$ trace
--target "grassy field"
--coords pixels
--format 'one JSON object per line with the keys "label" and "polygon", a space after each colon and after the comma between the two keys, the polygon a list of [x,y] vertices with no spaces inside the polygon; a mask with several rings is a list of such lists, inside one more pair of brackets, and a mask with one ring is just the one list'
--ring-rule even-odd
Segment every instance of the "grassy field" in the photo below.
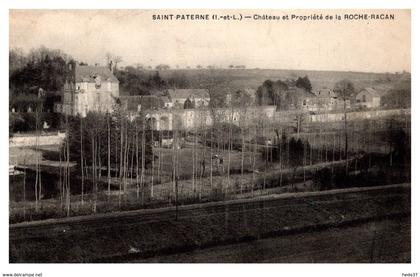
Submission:
{"label": "grassy field", "polygon": [[[249,242],[218,246],[179,253],[159,256],[143,259],[135,259],[129,262],[152,263],[215,263],[223,261],[225,263],[409,263],[411,259],[411,252],[410,243],[411,239],[410,226],[410,217],[400,217],[398,218],[371,222],[353,226],[336,227],[309,233],[302,233],[263,239]],[[376,237],[380,237],[380,243],[375,243]]]}

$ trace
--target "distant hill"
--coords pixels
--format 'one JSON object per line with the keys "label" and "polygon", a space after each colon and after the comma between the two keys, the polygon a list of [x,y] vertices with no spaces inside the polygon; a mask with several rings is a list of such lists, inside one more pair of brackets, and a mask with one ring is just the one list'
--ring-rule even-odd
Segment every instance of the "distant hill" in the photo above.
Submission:
{"label": "distant hill", "polygon": [[224,78],[230,90],[245,88],[250,88],[257,89],[266,79],[277,80],[295,79],[308,75],[314,89],[326,87],[333,88],[335,83],[343,79],[347,79],[353,82],[357,92],[365,87],[381,84],[391,84],[403,78],[407,79],[410,74],[404,74],[376,73],[351,72],[329,71],[286,70],[270,69],[215,69],[211,70],[203,69],[181,69],[173,70],[163,70],[159,72],[160,76],[164,79],[170,78],[175,73],[184,75],[189,82],[191,87],[200,87],[201,81],[209,72],[217,78]]}

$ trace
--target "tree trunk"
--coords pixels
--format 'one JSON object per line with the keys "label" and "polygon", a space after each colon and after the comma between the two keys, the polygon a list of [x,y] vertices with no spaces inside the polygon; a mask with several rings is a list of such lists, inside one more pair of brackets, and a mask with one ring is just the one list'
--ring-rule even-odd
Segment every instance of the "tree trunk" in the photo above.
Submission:
{"label": "tree trunk", "polygon": [[36,163],[36,167],[35,186],[35,211],[37,212],[39,208],[38,205],[39,193],[38,195],[39,177],[39,150],[38,152],[39,144],[39,137],[38,126],[39,122],[38,116],[39,118],[38,111],[38,106],[36,109],[36,148],[37,152]]}
{"label": "tree trunk", "polygon": [[213,126],[211,126],[210,135],[210,188],[214,187],[213,186],[213,161],[212,156],[213,158]]}
{"label": "tree trunk", "polygon": [[23,185],[23,216],[25,220],[26,217],[26,167],[24,168]]}
{"label": "tree trunk", "polygon": [[161,178],[161,171],[162,161],[161,156],[162,158],[162,153],[161,149],[162,149],[161,143],[162,139],[162,130],[159,130],[158,141],[158,170],[157,179],[157,183],[160,184],[162,183]]}
{"label": "tree trunk", "polygon": [[344,97],[344,120],[345,138],[345,150],[346,168],[346,175],[348,175],[349,164],[348,155],[348,138],[347,121],[347,117],[346,104],[346,100]]}
{"label": "tree trunk", "polygon": [[228,186],[227,188],[229,189],[231,185],[230,173],[231,167],[231,161],[232,143],[232,133],[233,115],[233,110],[231,110],[229,129],[228,146],[228,168],[227,172]]}
{"label": "tree trunk", "polygon": [[155,165],[154,160],[154,131],[153,129],[154,127],[152,123],[151,134],[151,139],[152,157],[152,161],[151,178],[151,191],[150,195],[152,199],[154,196],[154,169]]}
{"label": "tree trunk", "polygon": [[83,120],[81,116],[80,118],[80,152],[81,170],[81,201],[82,207],[84,204],[84,176],[83,157]]}
{"label": "tree trunk", "polygon": [[196,170],[196,150],[197,138],[197,134],[196,123],[194,123],[194,142],[192,152],[192,186],[194,196],[196,193],[196,182],[195,178]]}
{"label": "tree trunk", "polygon": [[96,193],[95,189],[96,185],[96,167],[95,169],[96,163],[95,165],[96,161],[95,144],[96,144],[95,139],[93,132],[92,131],[91,140],[92,159],[92,177],[94,197],[93,206],[93,213],[96,213]]}
{"label": "tree trunk", "polygon": [[138,145],[139,143],[138,134],[138,123],[136,120],[135,124],[136,140],[136,191],[137,201],[139,198],[139,149]]}
{"label": "tree trunk", "polygon": [[60,211],[64,210],[63,209],[63,202],[64,194],[63,183],[62,170],[63,172],[62,165],[62,153],[63,149],[60,148],[59,151],[59,174],[60,198]]}
{"label": "tree trunk", "polygon": [[144,178],[145,170],[145,150],[146,146],[145,139],[145,123],[143,118],[142,123],[142,145],[141,152],[142,150],[141,157],[141,175],[140,182],[142,198],[141,201],[142,205],[144,205],[144,186],[145,182]]}
{"label": "tree trunk", "polygon": [[127,179],[127,173],[128,166],[127,168],[128,158],[128,129],[127,122],[125,122],[125,127],[124,138],[125,144],[124,142],[123,165],[123,184],[124,184],[123,189],[124,199],[126,195]]}
{"label": "tree trunk", "polygon": [[[67,185],[66,192],[67,198],[66,196],[67,202],[67,216],[70,216],[70,203],[71,199],[70,190],[70,173],[69,169],[70,153],[70,149],[69,140],[66,144],[67,152],[66,159],[67,157],[66,168],[66,183]],[[66,128],[67,138],[69,138],[69,131],[68,118],[66,114]]]}
{"label": "tree trunk", "polygon": [[332,158],[332,173],[334,173],[334,169],[335,155],[336,140],[336,136],[334,132],[333,134],[333,143]]}
{"label": "tree trunk", "polygon": [[107,139],[108,148],[107,151],[107,161],[108,165],[107,166],[107,174],[108,192],[108,201],[110,197],[111,177],[111,139],[110,120],[110,116],[108,112],[107,114],[107,132],[108,130]]}
{"label": "tree trunk", "polygon": [[306,172],[305,168],[306,164],[306,158],[307,144],[304,140],[303,145],[303,181],[306,186]]}
{"label": "tree trunk", "polygon": [[244,160],[245,144],[244,131],[242,127],[241,132],[242,141],[241,156],[241,176],[240,191],[241,196],[242,194],[244,179]]}
{"label": "tree trunk", "polygon": [[[256,141],[254,141],[253,146],[253,153],[252,158],[253,156],[252,165],[252,177],[251,192],[252,198],[254,195],[254,186],[256,181],[255,174],[256,155]],[[257,134],[257,126],[255,126],[255,134]]]}
{"label": "tree trunk", "polygon": [[123,120],[121,115],[120,122],[120,152],[119,171],[119,185],[118,202],[119,208],[121,205],[121,197],[122,191],[123,173],[123,149],[124,133],[123,128],[124,130]]}

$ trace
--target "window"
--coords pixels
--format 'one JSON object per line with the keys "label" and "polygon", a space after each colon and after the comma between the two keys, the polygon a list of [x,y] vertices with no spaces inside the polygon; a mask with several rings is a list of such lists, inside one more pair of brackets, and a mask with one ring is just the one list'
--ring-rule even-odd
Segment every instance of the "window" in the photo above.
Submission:
{"label": "window", "polygon": [[364,93],[362,96],[362,102],[366,102],[366,96]]}
{"label": "window", "polygon": [[95,87],[96,89],[100,89],[101,87],[101,77],[97,75],[94,79],[95,79]]}

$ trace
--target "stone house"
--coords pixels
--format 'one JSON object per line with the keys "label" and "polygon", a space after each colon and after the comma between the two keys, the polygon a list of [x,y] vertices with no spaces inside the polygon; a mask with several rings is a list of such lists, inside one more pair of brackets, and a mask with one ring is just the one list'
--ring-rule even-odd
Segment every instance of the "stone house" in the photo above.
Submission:
{"label": "stone house", "polygon": [[65,78],[65,82],[63,90],[63,96],[61,109],[63,113],[70,115],[78,115],[85,116],[89,111],[102,112],[112,111],[114,105],[116,100],[119,96],[119,82],[110,68],[101,66],[94,66],[80,65],[74,62],[68,63],[68,73]]}
{"label": "stone house", "polygon": [[356,96],[356,105],[360,107],[367,108],[376,108],[380,107],[381,103],[381,95],[379,91],[374,88],[370,87],[366,88],[365,88],[359,92]]}
{"label": "stone house", "polygon": [[205,107],[209,105],[210,101],[210,97],[209,93],[207,89],[168,89],[167,94],[168,92],[168,97],[172,104],[171,107],[178,108],[183,108],[186,100],[188,99],[192,102],[194,103],[194,107],[198,108],[199,107]]}
{"label": "stone house", "polygon": [[[340,98],[334,90],[327,88],[322,88],[318,89],[314,89],[313,93],[315,97],[309,100],[308,110],[313,111],[331,111],[340,110],[344,109],[344,100]],[[350,101],[346,99],[346,108],[350,108]]]}

